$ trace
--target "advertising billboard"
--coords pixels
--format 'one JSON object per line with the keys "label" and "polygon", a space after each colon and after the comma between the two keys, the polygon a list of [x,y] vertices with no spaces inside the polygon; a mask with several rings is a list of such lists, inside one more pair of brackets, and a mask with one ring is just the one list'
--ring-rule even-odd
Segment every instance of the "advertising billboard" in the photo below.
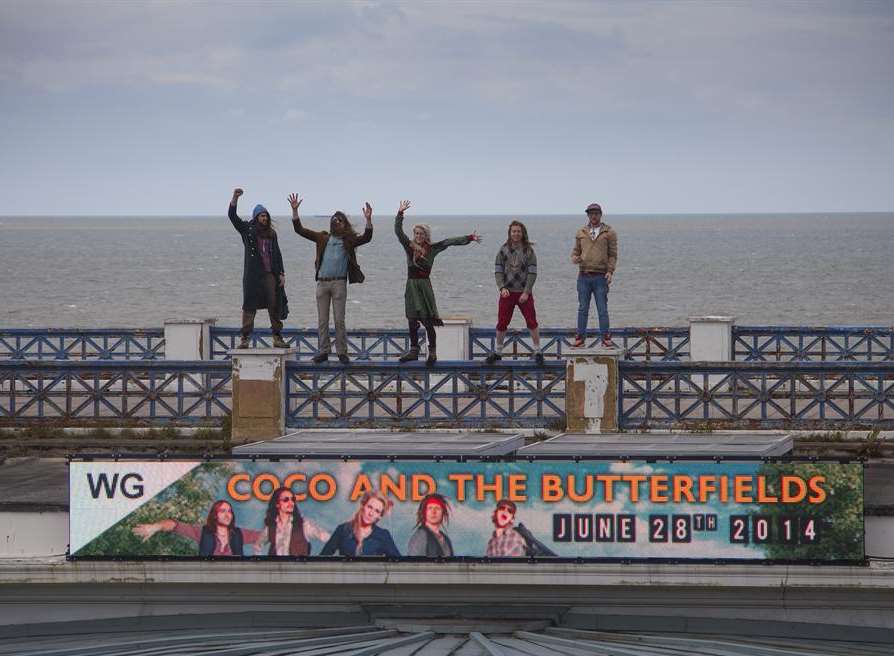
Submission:
{"label": "advertising billboard", "polygon": [[593,561],[774,561],[853,564],[864,560],[863,472],[861,463],[738,460],[632,461],[532,459],[462,461],[368,458],[364,459],[94,460],[72,460],[70,470],[70,557],[75,558],[271,558],[364,557],[444,559],[542,558]]}

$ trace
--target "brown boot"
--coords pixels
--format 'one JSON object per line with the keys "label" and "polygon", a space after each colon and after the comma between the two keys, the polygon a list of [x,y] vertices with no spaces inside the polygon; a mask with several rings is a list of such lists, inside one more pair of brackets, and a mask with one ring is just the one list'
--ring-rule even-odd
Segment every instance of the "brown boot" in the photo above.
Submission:
{"label": "brown boot", "polygon": [[411,347],[409,350],[399,357],[399,362],[405,362],[414,361],[418,360],[419,356],[419,347]]}

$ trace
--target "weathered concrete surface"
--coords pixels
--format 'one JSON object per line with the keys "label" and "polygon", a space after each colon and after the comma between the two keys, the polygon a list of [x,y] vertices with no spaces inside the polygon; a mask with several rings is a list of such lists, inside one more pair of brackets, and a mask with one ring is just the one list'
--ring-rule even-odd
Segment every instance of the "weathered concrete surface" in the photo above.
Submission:
{"label": "weathered concrete surface", "polygon": [[572,349],[566,363],[566,376],[565,395],[566,427],[569,432],[599,433],[618,430],[618,360],[623,354],[623,349],[598,349]]}
{"label": "weathered concrete surface", "polygon": [[285,358],[296,353],[298,349],[237,349],[229,351],[232,361],[232,414],[231,433],[234,440],[275,438],[284,434],[285,428],[286,401],[285,396]]}

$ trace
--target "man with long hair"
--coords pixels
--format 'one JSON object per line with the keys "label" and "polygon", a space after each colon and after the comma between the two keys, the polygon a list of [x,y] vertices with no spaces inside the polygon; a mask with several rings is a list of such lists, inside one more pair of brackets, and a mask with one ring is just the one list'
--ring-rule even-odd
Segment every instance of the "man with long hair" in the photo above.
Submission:
{"label": "man with long hair", "polygon": [[487,364],[493,364],[502,358],[505,335],[516,306],[520,309],[531,335],[534,349],[533,354],[537,364],[543,364],[543,356],[540,344],[540,337],[532,291],[537,275],[537,259],[528,237],[526,226],[516,219],[509,224],[507,239],[498,252],[495,261],[495,279],[499,294],[495,350],[486,357]]}
{"label": "man with long hair", "polygon": [[304,518],[298,507],[294,494],[290,488],[280,487],[272,495],[268,503],[264,521],[265,528],[262,539],[257,542],[255,552],[260,555],[281,556],[306,556],[310,554],[310,539],[316,539],[324,543],[330,538],[330,534],[320,528],[309,519]]}
{"label": "man with long hair", "polygon": [[416,528],[408,541],[407,556],[424,556],[432,558],[442,558],[454,556],[451,540],[444,530],[450,520],[450,507],[445,497],[437,493],[432,493],[425,496],[420,503],[417,510]]}
{"label": "man with long hair", "polygon": [[602,207],[597,203],[592,203],[586,209],[588,223],[576,232],[574,245],[571,255],[571,261],[579,266],[577,285],[579,304],[577,320],[577,330],[574,347],[581,347],[585,344],[590,301],[591,296],[595,298],[603,347],[615,347],[611,337],[607,300],[618,258],[618,241],[617,234],[612,227],[602,221]]}
{"label": "man with long hair", "polygon": [[345,321],[347,290],[347,283],[362,283],[365,279],[356,258],[356,248],[370,241],[373,233],[372,218],[372,209],[368,201],[362,211],[367,225],[362,235],[357,235],[345,212],[337,211],[330,217],[330,231],[314,231],[304,227],[299,217],[298,208],[303,200],[293,193],[288,198],[291,207],[293,227],[296,233],[316,243],[315,278],[317,282],[316,295],[318,314],[318,352],[313,358],[313,362],[318,364],[328,360],[331,347],[329,331],[330,303],[333,310],[336,334],[335,343],[339,361],[343,364],[348,364],[346,329]]}
{"label": "man with long hair", "polygon": [[244,191],[237,187],[233,192],[228,211],[228,218],[241,237],[244,246],[242,322],[239,349],[249,348],[257,310],[267,308],[270,320],[274,347],[287,349],[288,345],[281,337],[286,304],[284,291],[285,279],[283,260],[278,244],[277,234],[272,225],[270,214],[263,205],[257,204],[253,210],[251,222],[244,221],[237,215],[237,204]]}

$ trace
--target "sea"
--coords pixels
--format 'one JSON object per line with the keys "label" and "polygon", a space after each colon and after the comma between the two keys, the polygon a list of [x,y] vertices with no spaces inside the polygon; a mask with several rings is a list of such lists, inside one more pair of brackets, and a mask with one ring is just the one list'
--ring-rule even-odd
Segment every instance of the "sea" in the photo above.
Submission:
{"label": "sea", "polygon": [[[685,326],[691,316],[730,315],[741,325],[894,325],[894,212],[881,213],[789,214],[607,215],[603,218],[619,235],[619,262],[608,299],[612,327]],[[161,327],[166,319],[216,318],[218,326],[239,326],[241,313],[243,245],[225,215],[212,216],[156,217],[148,216],[0,217],[0,328],[72,328]],[[442,317],[470,317],[477,328],[495,326],[498,294],[493,274],[495,254],[507,236],[508,222],[516,217],[525,223],[536,250],[539,272],[533,292],[540,326],[574,329],[577,309],[576,266],[569,261],[574,234],[586,221],[584,215],[528,216],[415,216],[407,214],[408,232],[416,221],[431,225],[434,240],[480,232],[484,242],[450,248],[438,256],[431,277]],[[376,214],[373,241],[357,250],[367,282],[348,286],[348,329],[405,327],[403,294],[407,262],[395,235],[393,215]],[[294,233],[288,216],[274,217],[285,262],[290,313],[286,327],[316,327],[314,244]],[[311,229],[326,229],[329,217],[302,217]],[[265,312],[260,311],[255,325],[270,326]],[[517,312],[511,327],[524,329],[524,321]],[[351,217],[358,230],[362,229],[363,217]],[[590,326],[595,325],[595,306],[591,306]]]}

